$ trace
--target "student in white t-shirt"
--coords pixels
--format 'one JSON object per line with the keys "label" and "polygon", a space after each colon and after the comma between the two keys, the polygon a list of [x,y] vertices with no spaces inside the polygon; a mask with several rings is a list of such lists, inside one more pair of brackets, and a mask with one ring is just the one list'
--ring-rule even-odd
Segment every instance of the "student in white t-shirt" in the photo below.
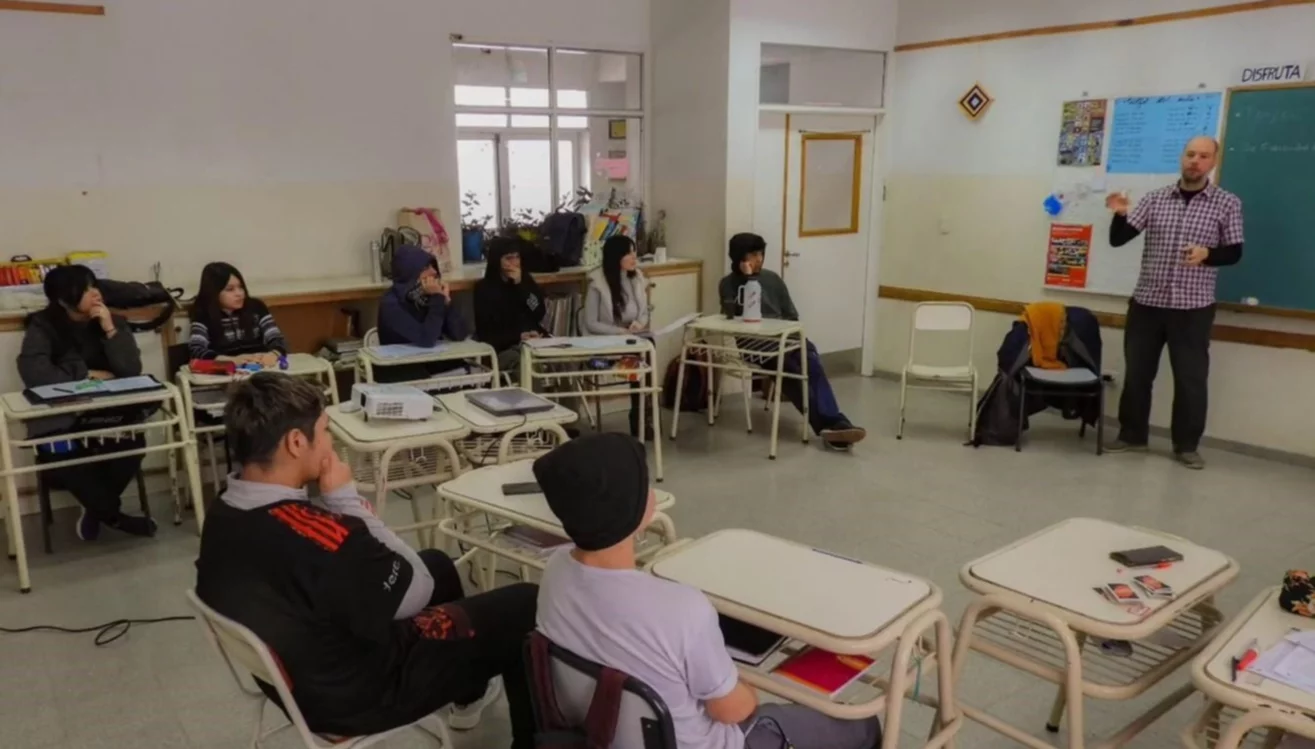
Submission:
{"label": "student in white t-shirt", "polygon": [[881,744],[881,725],[877,718],[860,721],[837,720],[798,705],[759,705],[756,693],[739,679],[737,670],[726,649],[715,609],[699,590],[654,577],[636,569],[635,538],[657,512],[643,447],[634,439],[621,434],[591,434],[566,443],[534,463],[535,476],[575,547],[553,555],[543,575],[538,600],[537,628],[550,640],[584,658],[624,672],[656,690],[672,714],[678,745],[684,749],[780,749],[788,743],[798,749],[874,749]]}

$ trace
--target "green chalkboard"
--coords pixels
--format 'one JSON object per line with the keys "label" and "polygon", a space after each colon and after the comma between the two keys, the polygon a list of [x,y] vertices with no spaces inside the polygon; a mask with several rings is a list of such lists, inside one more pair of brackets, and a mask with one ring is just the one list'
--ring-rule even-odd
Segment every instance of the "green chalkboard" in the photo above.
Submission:
{"label": "green chalkboard", "polygon": [[1219,184],[1243,200],[1244,230],[1244,254],[1240,264],[1220,270],[1218,293],[1221,302],[1240,302],[1254,297],[1262,307],[1315,310],[1315,84],[1234,90],[1228,96]]}

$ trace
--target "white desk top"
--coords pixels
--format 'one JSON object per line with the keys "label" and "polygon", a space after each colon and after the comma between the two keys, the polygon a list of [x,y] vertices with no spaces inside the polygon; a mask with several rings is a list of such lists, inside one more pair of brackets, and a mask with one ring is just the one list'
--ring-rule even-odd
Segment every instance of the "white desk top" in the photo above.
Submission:
{"label": "white desk top", "polygon": [[[503,484],[530,482],[536,481],[532,468],[533,460],[521,460],[509,463],[482,467],[468,472],[438,487],[439,494],[443,497],[465,503],[484,511],[516,521],[525,520],[538,524],[560,529],[560,523],[549,507],[543,493],[509,496],[503,495],[502,488]],[[674,496],[667,492],[655,489],[658,511],[665,511],[675,504]]]}
{"label": "white desk top", "polygon": [[691,322],[689,326],[703,331],[743,335],[773,336],[802,331],[802,322],[796,321],[773,319],[765,319],[758,322],[749,323],[737,318],[729,318],[719,314],[712,314],[703,316]]}
{"label": "white desk top", "polygon": [[[301,353],[287,354],[288,369],[273,368],[261,371],[280,373],[296,376],[303,376],[314,375],[332,371],[332,363],[311,354]],[[250,373],[229,375],[193,374],[188,365],[184,365],[179,371],[179,377],[184,377],[194,384],[203,386],[228,384],[242,378],[250,376]]]}
{"label": "white desk top", "polygon": [[[467,398],[468,390],[435,396],[439,403],[452,415],[469,426],[475,434],[498,434],[526,425],[553,423],[560,424],[571,424],[580,418],[577,412],[555,402],[552,410],[513,416],[497,417],[470,403]],[[520,388],[498,388],[502,389],[523,390]]]}
{"label": "white desk top", "polygon": [[427,352],[408,356],[386,357],[378,355],[376,347],[363,347],[358,354],[361,358],[368,359],[374,366],[381,367],[419,363],[455,360],[484,357],[496,357],[496,351],[488,344],[472,340],[455,342],[444,341]]}
{"label": "white desk top", "polygon": [[532,339],[523,343],[523,350],[536,358],[571,358],[617,356],[644,354],[655,352],[652,342],[643,336],[637,334],[622,336],[581,336]]}
{"label": "white desk top", "polygon": [[344,413],[340,404],[326,408],[332,430],[357,443],[384,443],[377,445],[379,450],[385,450],[392,442],[419,438],[454,439],[466,436],[470,429],[443,409],[437,408],[429,419],[422,421],[390,420],[377,419],[368,421],[362,418],[361,411]]}
{"label": "white desk top", "polygon": [[40,404],[32,404],[21,392],[9,392],[0,397],[0,406],[9,417],[21,420],[85,412],[122,406],[141,405],[165,402],[177,396],[178,392],[174,386],[168,383],[162,383],[163,388],[122,395],[108,395],[56,405]]}
{"label": "white desk top", "polygon": [[[965,567],[971,577],[1096,621],[1118,625],[1137,624],[1147,619],[1150,614],[1136,615],[1098,595],[1091,588],[1114,582],[1132,583],[1132,578],[1140,574],[1149,574],[1174,587],[1178,600],[1228,567],[1232,561],[1223,554],[1170,535],[1089,518],[1071,518],[972,562]],[[1184,560],[1164,569],[1126,569],[1108,557],[1112,552],[1159,545],[1166,546],[1182,555]],[[1169,601],[1143,598],[1143,603],[1154,612],[1168,605]],[[974,586],[971,579],[964,579],[965,584],[976,592],[987,592]]]}
{"label": "white desk top", "polygon": [[870,638],[933,593],[929,582],[902,573],[752,531],[731,529],[720,531],[693,542],[660,559],[651,569],[655,575],[700,589],[711,598],[725,600],[836,638],[855,640]]}
{"label": "white desk top", "polygon": [[1251,684],[1241,677],[1237,683],[1232,682],[1231,658],[1241,653],[1253,639],[1257,641],[1257,651],[1262,653],[1280,641],[1292,629],[1315,630],[1315,619],[1289,613],[1280,608],[1278,600],[1282,588],[1275,587],[1264,592],[1239,615],[1240,621],[1229,627],[1229,632],[1216,639],[1199,658],[1206,659],[1205,674],[1219,687],[1240,692],[1267,703],[1278,702],[1306,713],[1315,713],[1315,695],[1262,677],[1260,684]]}

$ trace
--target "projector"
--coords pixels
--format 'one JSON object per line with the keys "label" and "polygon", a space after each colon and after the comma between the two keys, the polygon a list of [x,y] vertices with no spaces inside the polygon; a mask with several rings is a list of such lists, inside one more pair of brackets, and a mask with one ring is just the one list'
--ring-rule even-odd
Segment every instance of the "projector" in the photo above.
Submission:
{"label": "projector", "polygon": [[427,419],[432,415],[434,408],[434,401],[432,396],[413,386],[398,384],[386,384],[358,383],[353,385],[351,401],[356,410],[360,411],[364,419],[407,420],[417,421]]}

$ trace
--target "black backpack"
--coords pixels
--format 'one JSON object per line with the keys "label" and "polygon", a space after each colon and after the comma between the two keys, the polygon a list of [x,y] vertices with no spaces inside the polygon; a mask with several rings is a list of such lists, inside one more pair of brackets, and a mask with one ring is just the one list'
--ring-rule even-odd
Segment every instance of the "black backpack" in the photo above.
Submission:
{"label": "black backpack", "polygon": [[127,310],[162,305],[161,311],[152,319],[145,321],[129,321],[129,328],[135,332],[147,332],[156,330],[167,322],[177,309],[178,299],[183,293],[182,289],[166,287],[158,282],[119,281],[108,279],[97,279],[96,286],[100,291],[106,306],[118,310]]}
{"label": "black backpack", "polygon": [[[689,365],[685,367],[685,378],[681,392],[681,403],[675,404],[675,397],[679,372],[682,362],[681,356],[677,355],[669,363],[663,377],[662,404],[663,408],[674,410],[678,407],[681,412],[698,412],[706,410],[708,404],[710,384],[706,367]],[[707,352],[693,352],[692,358],[706,361],[708,356]]]}
{"label": "black backpack", "polygon": [[584,216],[577,212],[567,212],[563,211],[550,214],[544,218],[539,230],[539,244],[546,255],[556,260],[560,267],[578,266],[582,263],[585,238],[588,231],[588,226]]}

